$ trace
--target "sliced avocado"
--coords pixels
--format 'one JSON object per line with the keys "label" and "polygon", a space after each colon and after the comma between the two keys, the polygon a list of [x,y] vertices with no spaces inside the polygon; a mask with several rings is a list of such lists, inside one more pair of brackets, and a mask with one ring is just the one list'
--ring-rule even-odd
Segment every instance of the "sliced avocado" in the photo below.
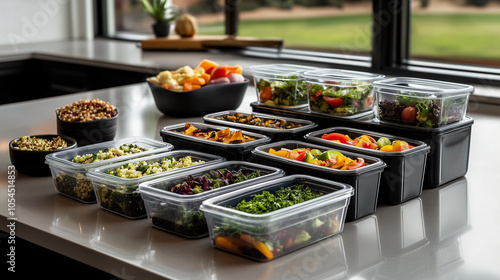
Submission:
{"label": "sliced avocado", "polygon": [[310,151],[309,153],[307,153],[304,159],[305,162],[309,163],[313,163],[313,160],[315,160],[315,158],[311,153]]}
{"label": "sliced avocado", "polygon": [[316,149],[312,149],[310,152],[310,154],[311,154],[315,157],[319,156],[322,152],[320,150]]}
{"label": "sliced avocado", "polygon": [[329,159],[334,158],[338,155],[342,156],[343,155],[339,152],[335,150],[329,150],[324,152],[317,157],[319,161],[320,160],[325,160]]}
{"label": "sliced avocado", "polygon": [[312,226],[315,230],[316,229],[322,226],[325,222],[322,221],[317,218],[316,217],[314,221],[313,219]]}
{"label": "sliced avocado", "polygon": [[296,245],[301,244],[308,241],[311,237],[307,231],[303,230],[297,234],[294,239],[294,244]]}

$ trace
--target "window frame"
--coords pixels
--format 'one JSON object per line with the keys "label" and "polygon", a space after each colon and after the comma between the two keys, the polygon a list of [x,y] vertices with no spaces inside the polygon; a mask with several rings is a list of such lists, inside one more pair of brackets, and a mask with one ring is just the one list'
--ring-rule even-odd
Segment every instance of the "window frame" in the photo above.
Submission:
{"label": "window frame", "polygon": [[[372,50],[370,56],[354,55],[287,49],[271,49],[250,47],[237,52],[245,56],[275,59],[284,59],[318,63],[326,63],[334,67],[343,67],[347,69],[376,72],[387,75],[410,76],[431,79],[490,86],[500,86],[500,68],[454,63],[445,63],[411,59],[409,47],[411,7],[410,0],[372,0]],[[106,28],[109,24],[107,17],[112,0],[94,0],[95,22],[95,36],[120,40],[132,40],[143,39],[139,36],[123,33],[119,33],[113,36],[109,35]],[[225,35],[238,35],[238,0],[225,0]]]}

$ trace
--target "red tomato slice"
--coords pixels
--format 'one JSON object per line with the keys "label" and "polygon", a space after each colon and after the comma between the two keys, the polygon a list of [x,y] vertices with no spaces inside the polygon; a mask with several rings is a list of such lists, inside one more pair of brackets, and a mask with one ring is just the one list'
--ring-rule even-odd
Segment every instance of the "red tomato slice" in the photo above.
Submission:
{"label": "red tomato slice", "polygon": [[214,68],[210,74],[211,74],[211,78],[212,80],[223,77],[227,77],[232,73],[226,68],[228,67],[222,66],[218,66]]}
{"label": "red tomato slice", "polygon": [[299,161],[304,161],[306,155],[306,151],[302,151],[304,152],[299,152],[299,154],[297,158],[295,159]]}
{"label": "red tomato slice", "polygon": [[267,100],[271,99],[272,95],[272,91],[270,87],[268,86],[269,87],[265,87],[260,93],[260,101],[263,102],[267,101]]}
{"label": "red tomato slice", "polygon": [[340,106],[344,103],[342,99],[340,98],[335,97],[323,96],[323,98],[332,108],[336,108]]}

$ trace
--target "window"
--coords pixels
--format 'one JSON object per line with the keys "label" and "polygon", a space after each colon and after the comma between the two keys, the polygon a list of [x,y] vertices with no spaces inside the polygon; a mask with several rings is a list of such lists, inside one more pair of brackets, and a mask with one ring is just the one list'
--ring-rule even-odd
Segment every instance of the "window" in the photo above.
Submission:
{"label": "window", "polygon": [[[236,31],[239,36],[263,38],[283,38],[284,50],[241,51],[243,55],[254,55],[328,63],[333,66],[382,73],[387,75],[414,76],[475,84],[500,85],[500,52],[496,49],[500,42],[500,0],[288,0],[169,0],[170,4],[176,5],[197,18],[199,29],[198,34],[207,35],[231,34]],[[152,36],[150,26],[152,22],[143,12],[139,0],[95,0],[103,18],[100,35],[123,38],[124,33],[134,39]]]}
{"label": "window", "polygon": [[411,8],[410,31],[410,58],[422,60],[445,62],[454,62],[475,65],[500,66],[500,52],[496,46],[500,46],[500,1],[486,0],[468,0],[464,1],[444,0],[421,0],[413,2]]}

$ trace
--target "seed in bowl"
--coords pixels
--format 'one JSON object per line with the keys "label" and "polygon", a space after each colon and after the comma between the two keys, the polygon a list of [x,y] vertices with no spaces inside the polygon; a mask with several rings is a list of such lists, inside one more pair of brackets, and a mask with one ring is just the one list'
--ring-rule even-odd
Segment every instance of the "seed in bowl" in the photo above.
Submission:
{"label": "seed in bowl", "polygon": [[12,146],[15,149],[30,151],[49,151],[61,149],[67,147],[68,145],[67,141],[60,137],[61,136],[54,137],[51,139],[38,138],[38,137],[23,136],[13,142]]}
{"label": "seed in bowl", "polygon": [[109,118],[116,116],[116,107],[107,102],[95,98],[90,100],[89,99],[81,100],[57,109],[57,114],[60,119],[64,121],[71,122],[84,122]]}

